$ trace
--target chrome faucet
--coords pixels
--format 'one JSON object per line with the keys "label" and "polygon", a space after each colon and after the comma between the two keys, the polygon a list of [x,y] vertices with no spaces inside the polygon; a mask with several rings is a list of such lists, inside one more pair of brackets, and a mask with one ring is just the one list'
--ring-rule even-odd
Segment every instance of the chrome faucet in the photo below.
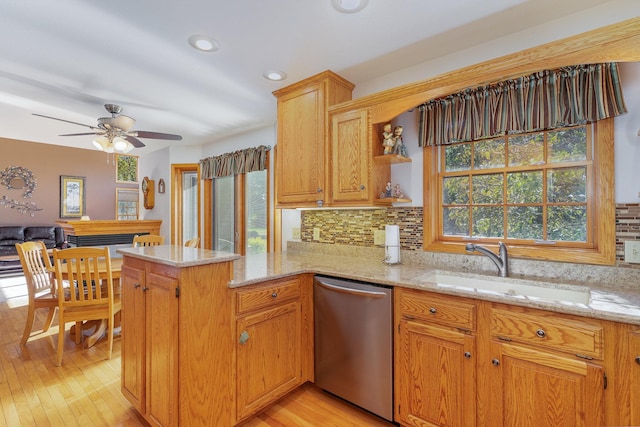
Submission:
{"label": "chrome faucet", "polygon": [[483,246],[470,243],[466,244],[466,251],[471,252],[477,251],[485,255],[491,259],[497,267],[499,276],[504,277],[508,277],[508,258],[507,247],[503,242],[499,242],[499,254],[497,255]]}

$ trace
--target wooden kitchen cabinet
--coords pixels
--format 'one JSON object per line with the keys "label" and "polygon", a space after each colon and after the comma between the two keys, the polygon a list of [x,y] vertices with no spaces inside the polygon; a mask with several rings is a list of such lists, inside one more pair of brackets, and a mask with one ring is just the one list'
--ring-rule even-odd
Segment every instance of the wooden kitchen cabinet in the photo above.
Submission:
{"label": "wooden kitchen cabinet", "polygon": [[178,381],[177,374],[178,352],[178,301],[176,295],[179,283],[176,279],[134,268],[125,265],[122,269],[122,288],[123,296],[122,325],[123,330],[122,337],[122,390],[136,408],[153,425],[163,426],[176,425],[178,421]]}
{"label": "wooden kitchen cabinet", "polygon": [[414,426],[474,426],[476,419],[476,347],[473,332],[475,325],[475,309],[473,301],[397,288],[395,296],[398,325],[396,340],[395,397],[395,420],[403,425]]}
{"label": "wooden kitchen cabinet", "polygon": [[630,425],[640,425],[640,328],[638,328],[629,332],[629,356],[627,360],[631,366],[630,373],[630,410],[631,416]]}
{"label": "wooden kitchen cabinet", "polygon": [[125,256],[121,274],[122,292],[122,392],[151,426],[200,426],[211,425],[211,420],[216,420],[217,425],[235,425],[235,414],[229,404],[234,399],[233,384],[233,337],[229,314],[232,308],[231,290],[226,286],[232,276],[232,261],[179,268]]}
{"label": "wooden kitchen cabinet", "polygon": [[302,279],[297,277],[274,281],[239,289],[236,294],[236,368],[237,394],[236,400],[238,421],[243,420],[269,405],[310,378],[309,361],[313,359],[307,352],[311,351],[309,333],[308,298],[309,292]]}
{"label": "wooden kitchen cabinet", "polygon": [[374,182],[374,175],[372,170],[373,162],[370,148],[371,144],[367,109],[332,115],[331,120],[332,125],[331,134],[331,190],[331,204],[336,205],[352,202],[358,204],[370,204],[374,197],[374,191],[377,186]]}
{"label": "wooden kitchen cabinet", "polygon": [[480,425],[503,426],[594,426],[605,425],[604,413],[605,373],[602,360],[604,356],[604,330],[602,324],[595,320],[517,307],[494,304],[490,312],[490,353],[482,356],[492,359],[484,361],[485,370],[481,372],[480,379],[490,385],[485,391],[491,396],[485,404],[489,410]]}
{"label": "wooden kitchen cabinet", "polygon": [[328,166],[329,158],[329,127],[327,110],[329,106],[351,100],[354,85],[331,71],[326,71],[274,92],[277,99],[277,140],[275,180],[276,203],[278,207],[293,207],[318,206],[318,202],[327,203],[329,190],[328,184],[329,178]]}

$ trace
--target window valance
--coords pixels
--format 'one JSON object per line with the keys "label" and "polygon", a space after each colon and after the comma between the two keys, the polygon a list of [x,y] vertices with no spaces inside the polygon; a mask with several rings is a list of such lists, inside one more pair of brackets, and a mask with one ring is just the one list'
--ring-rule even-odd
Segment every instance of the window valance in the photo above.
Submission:
{"label": "window valance", "polygon": [[526,76],[466,90],[443,98],[432,100],[420,106],[419,146],[443,145],[453,143],[494,137],[508,133],[518,133],[553,129],[559,127],[583,124],[626,113],[618,72],[617,63],[603,63],[571,66],[555,70],[545,70]]}
{"label": "window valance", "polygon": [[200,160],[201,172],[202,179],[210,179],[259,171],[266,169],[266,165],[267,153],[272,147],[262,145],[257,147],[240,150],[233,152],[206,158]]}

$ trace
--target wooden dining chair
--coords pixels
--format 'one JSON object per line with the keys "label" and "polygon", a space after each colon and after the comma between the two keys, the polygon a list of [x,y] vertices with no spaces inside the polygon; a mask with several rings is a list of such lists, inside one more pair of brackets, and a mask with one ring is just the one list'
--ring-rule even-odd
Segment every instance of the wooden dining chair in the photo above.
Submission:
{"label": "wooden dining chair", "polygon": [[163,245],[165,240],[164,236],[158,235],[149,234],[145,235],[135,235],[133,241],[133,247],[146,246],[150,246]]}
{"label": "wooden dining chair", "polygon": [[58,299],[56,293],[55,281],[52,276],[51,270],[52,266],[44,242],[40,241],[31,241],[23,243],[16,243],[16,247],[20,260],[27,286],[28,294],[28,312],[24,332],[20,342],[20,346],[24,346],[30,337],[33,326],[35,315],[35,310],[41,308],[48,308],[49,310],[42,331],[45,332],[50,328],[58,303]]}
{"label": "wooden dining chair", "polygon": [[197,248],[199,244],[199,237],[196,237],[185,242],[184,246],[187,247]]}
{"label": "wooden dining chair", "polygon": [[84,321],[107,319],[108,355],[109,360],[112,354],[113,342],[114,316],[121,311],[120,295],[115,295],[109,248],[78,247],[60,250],[53,249],[54,265],[57,283],[68,282],[69,288],[68,298],[58,294],[59,329],[56,365],[61,366],[64,348],[65,325],[69,322],[76,322],[75,340],[77,345],[81,342],[83,335],[82,327]]}

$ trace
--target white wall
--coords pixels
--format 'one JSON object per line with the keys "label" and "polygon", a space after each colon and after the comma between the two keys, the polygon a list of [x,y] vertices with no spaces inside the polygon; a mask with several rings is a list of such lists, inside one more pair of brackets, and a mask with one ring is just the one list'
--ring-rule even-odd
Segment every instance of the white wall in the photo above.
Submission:
{"label": "white wall", "polygon": [[640,84],[640,63],[621,64],[621,80],[623,88],[623,93],[628,113],[618,117],[614,120],[615,149],[615,203],[638,203],[640,199],[640,137],[638,133],[640,129]]}
{"label": "white wall", "polygon": [[[153,219],[162,219],[160,234],[164,236],[168,244],[170,240],[171,227],[170,220],[171,216],[170,195],[169,182],[170,184],[170,148],[163,148],[165,149],[155,151],[139,158],[139,177],[140,183],[145,176],[155,181],[155,199],[154,208],[148,210],[144,208],[143,203],[142,194],[141,192],[139,218],[148,220]],[[157,186],[160,178],[164,178],[166,185],[166,192],[162,194],[157,193]]]}

